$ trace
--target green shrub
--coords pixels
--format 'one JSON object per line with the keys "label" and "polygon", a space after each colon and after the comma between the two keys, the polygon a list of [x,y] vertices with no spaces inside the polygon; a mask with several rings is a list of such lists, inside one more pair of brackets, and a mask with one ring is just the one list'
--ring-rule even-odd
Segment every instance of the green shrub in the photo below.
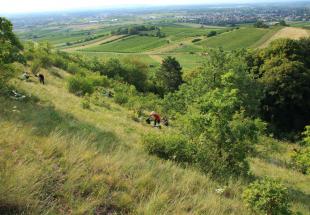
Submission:
{"label": "green shrub", "polygon": [[77,74],[80,70],[81,72],[81,69],[78,64],[74,63],[69,63],[67,67],[67,71],[72,74]]}
{"label": "green shrub", "polygon": [[151,154],[157,155],[159,157],[164,159],[173,160],[179,162],[193,163],[195,159],[194,158],[194,157],[196,153],[196,149],[195,145],[188,143],[187,139],[183,136],[178,134],[168,134],[162,135],[164,134],[149,134],[143,138],[143,143],[147,151]]}
{"label": "green shrub", "polygon": [[302,148],[294,153],[291,158],[292,158],[292,162],[295,169],[296,167],[296,169],[304,174],[310,174],[310,126],[306,126],[306,128],[304,132],[303,133],[304,137],[302,143]]}
{"label": "green shrub", "polygon": [[115,92],[114,100],[116,103],[121,105],[124,104],[128,103],[128,99],[129,100],[127,95],[126,94],[121,92],[117,92],[116,94]]}
{"label": "green shrub", "polygon": [[248,187],[243,193],[243,197],[245,202],[247,206],[255,212],[259,214],[276,215],[280,215],[291,214],[289,207],[290,207],[289,201],[289,197],[287,188],[283,186],[280,182],[266,177],[262,180],[258,180],[248,186]]}
{"label": "green shrub", "polygon": [[103,87],[108,88],[110,86],[110,82],[108,78],[107,77],[102,75],[96,74],[97,75],[93,75],[88,78],[91,80],[93,86],[99,87]]}
{"label": "green shrub", "polygon": [[87,94],[86,93],[90,94],[93,93],[94,89],[91,81],[85,77],[77,76],[75,76],[68,79],[68,89],[70,93],[73,93],[80,96],[83,95]]}
{"label": "green shrub", "polygon": [[310,146],[308,146],[301,149],[292,155],[292,161],[293,165],[296,169],[304,174],[310,174]]}
{"label": "green shrub", "polygon": [[212,37],[217,35],[217,32],[215,31],[210,31],[207,35],[207,37]]}

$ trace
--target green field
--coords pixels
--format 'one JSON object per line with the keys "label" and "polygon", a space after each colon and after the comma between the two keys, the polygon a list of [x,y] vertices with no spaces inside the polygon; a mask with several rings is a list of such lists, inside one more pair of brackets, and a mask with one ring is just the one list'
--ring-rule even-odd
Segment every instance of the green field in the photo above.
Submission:
{"label": "green field", "polygon": [[74,42],[85,39],[91,36],[101,35],[110,33],[116,27],[96,26],[96,28],[83,27],[70,26],[55,26],[43,28],[39,27],[28,29],[21,31],[20,29],[17,33],[21,39],[26,40],[43,41],[47,41],[52,44],[56,46],[64,46],[68,42]]}
{"label": "green field", "polygon": [[165,26],[161,27],[161,31],[166,34],[167,37],[173,41],[178,41],[184,39],[184,38],[202,36],[206,36],[208,32],[212,31],[213,30],[221,30],[223,29],[213,28],[214,29],[207,28],[203,28],[189,27],[191,26],[186,27],[181,25],[173,25],[171,26]]}
{"label": "green field", "polygon": [[168,42],[164,39],[160,39],[156,37],[146,36],[130,36],[130,37],[112,42],[110,43],[103,44],[98,46],[85,49],[85,51],[100,52],[107,52],[132,53],[141,52],[153,49],[164,45]]}
{"label": "green field", "polygon": [[216,48],[221,47],[226,50],[231,50],[241,48],[253,48],[254,44],[258,42],[265,35],[271,31],[271,29],[262,29],[250,27],[246,28],[243,28],[229,32],[220,34],[220,35],[209,38],[204,41],[198,43],[202,45],[207,48]]}

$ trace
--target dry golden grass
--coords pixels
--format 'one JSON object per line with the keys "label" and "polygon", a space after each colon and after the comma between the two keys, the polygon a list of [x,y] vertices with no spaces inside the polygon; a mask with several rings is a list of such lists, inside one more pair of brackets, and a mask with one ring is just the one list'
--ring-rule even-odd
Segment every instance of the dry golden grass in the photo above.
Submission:
{"label": "dry golden grass", "polygon": [[295,39],[299,39],[301,38],[310,36],[310,31],[305,29],[293,27],[286,27],[280,30],[276,33],[269,39],[260,46],[260,48],[264,48],[268,46],[271,42],[277,39],[284,38]]}

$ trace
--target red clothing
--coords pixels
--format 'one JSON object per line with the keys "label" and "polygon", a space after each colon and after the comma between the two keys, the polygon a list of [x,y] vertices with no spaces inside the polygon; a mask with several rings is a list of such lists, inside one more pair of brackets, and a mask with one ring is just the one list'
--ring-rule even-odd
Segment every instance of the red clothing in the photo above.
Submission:
{"label": "red clothing", "polygon": [[159,114],[155,113],[156,114],[152,114],[152,116],[156,121],[160,122],[161,118]]}

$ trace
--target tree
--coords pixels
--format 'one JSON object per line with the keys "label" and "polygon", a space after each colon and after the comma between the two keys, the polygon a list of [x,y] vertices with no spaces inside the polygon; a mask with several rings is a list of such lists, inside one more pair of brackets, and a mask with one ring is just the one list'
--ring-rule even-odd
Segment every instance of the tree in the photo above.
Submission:
{"label": "tree", "polygon": [[18,39],[13,32],[13,27],[10,21],[4,18],[0,17],[0,89],[5,87],[8,80],[12,77],[14,73],[14,69],[13,69],[10,64],[16,61],[23,63],[25,63],[25,61],[21,53],[20,52],[23,48],[23,47]]}
{"label": "tree", "polygon": [[254,27],[259,28],[269,28],[269,26],[262,21],[258,20],[254,25]]}
{"label": "tree", "polygon": [[256,94],[252,94],[244,87],[251,81],[248,75],[242,76],[232,70],[220,76],[221,88],[216,87],[205,94],[190,106],[188,111],[181,119],[183,133],[188,134],[190,139],[198,146],[197,162],[202,170],[217,176],[230,176],[247,175],[249,168],[247,158],[254,150],[254,146],[258,141],[258,137],[260,133],[264,128],[264,123],[257,119],[251,119],[245,109],[254,109],[251,97],[256,98]]}
{"label": "tree", "polygon": [[0,59],[2,63],[6,64],[11,63],[17,61],[23,62],[23,60],[22,56],[20,52],[23,48],[22,44],[20,42],[13,32],[13,26],[11,22],[5,18],[1,17],[0,18]]}
{"label": "tree", "polygon": [[182,68],[177,60],[173,57],[168,56],[170,57],[165,58],[162,63],[160,69],[158,70],[156,74],[156,78],[160,87],[164,88],[164,92],[172,92],[176,91],[183,82],[182,77]]}
{"label": "tree", "polygon": [[272,127],[278,132],[297,132],[302,131],[305,126],[309,123],[310,119],[310,68],[309,70],[310,62],[308,52],[310,49],[310,39],[304,39],[299,41],[287,39],[281,39],[276,41],[275,41],[267,48],[260,51],[259,52],[256,58],[259,58],[253,66],[259,74],[258,76],[260,81],[264,86],[264,96],[261,102],[261,112],[263,119],[271,123]]}

